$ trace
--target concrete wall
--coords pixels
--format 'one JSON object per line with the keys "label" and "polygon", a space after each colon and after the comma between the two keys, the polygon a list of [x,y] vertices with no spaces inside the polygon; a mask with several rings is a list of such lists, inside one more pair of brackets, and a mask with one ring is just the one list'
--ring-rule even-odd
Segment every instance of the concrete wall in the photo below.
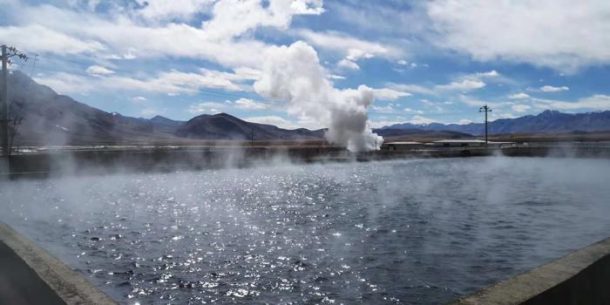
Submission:
{"label": "concrete wall", "polygon": [[603,305],[610,304],[610,255],[599,260],[573,277],[562,283],[534,297],[523,303],[525,305],[560,304],[570,304],[577,305],[581,304],[594,305]]}
{"label": "concrete wall", "polygon": [[0,304],[13,304],[34,305],[38,304],[61,305],[65,304],[53,290],[10,248],[0,241]]}
{"label": "concrete wall", "polygon": [[83,305],[89,304],[110,305],[116,305],[115,302],[88,282],[86,278],[75,272],[65,265],[4,224],[0,223],[0,304],[18,304]]}
{"label": "concrete wall", "polygon": [[512,278],[454,302],[453,305],[533,305],[603,305],[610,304],[610,238],[577,251],[553,262]]}

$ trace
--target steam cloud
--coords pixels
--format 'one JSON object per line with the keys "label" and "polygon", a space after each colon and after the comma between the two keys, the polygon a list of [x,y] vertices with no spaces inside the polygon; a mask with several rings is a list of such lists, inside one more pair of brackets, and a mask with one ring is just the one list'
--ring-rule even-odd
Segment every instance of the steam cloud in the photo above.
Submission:
{"label": "steam cloud", "polygon": [[288,109],[291,114],[315,120],[323,126],[329,127],[324,137],[331,143],[343,146],[354,152],[374,150],[378,150],[383,141],[382,137],[372,132],[367,123],[368,118],[367,109],[374,99],[373,89],[363,85],[355,89],[347,89],[341,90],[334,87],[325,70],[320,64],[316,51],[306,43],[299,41],[289,46],[283,46],[271,49],[267,53],[261,77],[254,84],[255,91],[263,97],[288,102]]}

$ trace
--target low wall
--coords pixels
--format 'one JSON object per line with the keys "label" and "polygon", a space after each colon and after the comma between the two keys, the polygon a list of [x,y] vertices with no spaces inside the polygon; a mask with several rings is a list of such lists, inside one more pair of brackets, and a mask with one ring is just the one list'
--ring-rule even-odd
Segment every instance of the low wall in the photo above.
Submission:
{"label": "low wall", "polygon": [[242,168],[262,163],[287,161],[295,163],[369,161],[408,158],[439,158],[500,155],[511,156],[610,158],[610,145],[602,144],[558,146],[553,144],[538,144],[525,146],[500,148],[488,147],[431,147],[392,151],[385,149],[371,152],[351,153],[342,148],[329,146],[271,146],[239,147],[235,146],[213,147],[131,147],[105,147],[101,148],[44,150],[12,155],[8,158],[0,157],[0,179],[7,177],[38,176],[44,177],[57,174],[101,174],[122,171],[161,171],[194,170],[221,168]]}
{"label": "low wall", "polygon": [[610,238],[577,251],[555,261],[509,279],[452,303],[454,305],[581,305],[605,305],[610,304]]}
{"label": "low wall", "polygon": [[0,304],[20,304],[27,305],[31,304],[68,305],[83,305],[87,304],[116,305],[116,303],[92,285],[82,276],[75,272],[58,260],[4,224],[0,223]]}

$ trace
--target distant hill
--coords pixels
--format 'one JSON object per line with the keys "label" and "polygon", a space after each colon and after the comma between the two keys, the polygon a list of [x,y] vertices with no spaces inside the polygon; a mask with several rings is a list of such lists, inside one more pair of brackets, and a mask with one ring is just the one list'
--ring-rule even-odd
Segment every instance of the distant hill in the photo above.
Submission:
{"label": "distant hill", "polygon": [[174,134],[178,128],[184,124],[186,122],[180,121],[172,120],[168,118],[158,115],[149,120],[155,130],[161,132],[165,132],[170,134]]}
{"label": "distant hill", "polygon": [[165,139],[174,137],[171,130],[164,126],[157,125],[154,121],[123,116],[117,113],[110,113],[97,109],[76,101],[68,96],[58,94],[50,88],[37,83],[26,75],[18,71],[13,71],[9,76],[9,96],[11,112],[23,118],[22,123],[19,127],[19,134],[16,138],[16,143],[36,145],[44,144],[57,145],[75,145],[126,142],[130,141],[149,140],[155,138]]}
{"label": "distant hill", "polygon": [[16,141],[17,145],[85,145],[164,141],[165,142],[180,141],[185,138],[192,139],[218,140],[231,139],[250,140],[254,131],[254,140],[295,139],[322,139],[323,130],[313,131],[305,129],[288,130],[269,125],[247,122],[227,114],[209,115],[201,115],[186,122],[173,120],[162,116],[156,116],[150,119],[128,117],[117,113],[109,113],[81,103],[67,96],[58,94],[50,88],[39,84],[19,71],[13,71],[9,76],[9,99],[11,103],[11,113],[23,118]]}
{"label": "distant hill", "polygon": [[193,118],[184,124],[176,131],[176,135],[181,137],[190,138],[212,140],[224,139],[245,140],[249,140],[253,138],[256,140],[276,140],[280,139],[284,140],[311,139],[320,139],[323,135],[323,130],[313,131],[306,129],[287,130],[279,128],[275,126],[255,123],[250,123],[225,113],[210,115],[205,114]]}
{"label": "distant hill", "polygon": [[[554,133],[586,132],[593,132],[610,131],[610,111],[571,114],[563,113],[556,111],[547,110],[537,115],[529,115],[513,119],[500,119],[489,123],[489,134],[496,134]],[[410,130],[415,129],[429,131],[449,131],[460,132],[475,135],[482,135],[484,132],[484,123],[474,123],[463,125],[434,123],[422,125],[406,123],[388,126],[381,129],[402,129]]]}

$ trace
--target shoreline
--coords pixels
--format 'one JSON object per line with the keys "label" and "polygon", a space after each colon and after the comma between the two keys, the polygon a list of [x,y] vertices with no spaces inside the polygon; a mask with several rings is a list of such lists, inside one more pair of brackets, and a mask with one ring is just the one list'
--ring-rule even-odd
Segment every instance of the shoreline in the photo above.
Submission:
{"label": "shoreline", "polygon": [[39,149],[32,148],[22,153],[5,158],[0,158],[0,178],[39,177],[50,177],[58,175],[99,174],[110,174],[123,171],[144,172],[158,172],[185,171],[230,168],[247,168],[261,164],[288,163],[298,164],[340,162],[363,162],[399,159],[497,156],[518,157],[601,158],[610,159],[610,142],[585,142],[583,143],[535,143],[515,144],[502,147],[495,146],[467,147],[450,147],[424,146],[408,147],[392,150],[385,147],[377,151],[353,153],[339,147],[323,146],[284,146],[280,145],[242,146],[229,145],[219,146],[112,146],[66,147]]}

